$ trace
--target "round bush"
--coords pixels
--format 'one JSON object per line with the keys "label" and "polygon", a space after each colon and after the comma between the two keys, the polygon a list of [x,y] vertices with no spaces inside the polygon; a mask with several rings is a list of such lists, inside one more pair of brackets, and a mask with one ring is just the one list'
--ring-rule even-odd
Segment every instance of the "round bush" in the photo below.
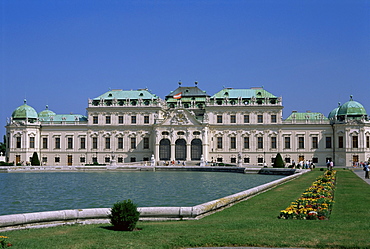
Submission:
{"label": "round bush", "polygon": [[122,231],[133,231],[139,218],[140,214],[137,210],[137,206],[129,199],[114,204],[111,210],[111,214],[109,216],[111,223],[115,228],[116,229]]}

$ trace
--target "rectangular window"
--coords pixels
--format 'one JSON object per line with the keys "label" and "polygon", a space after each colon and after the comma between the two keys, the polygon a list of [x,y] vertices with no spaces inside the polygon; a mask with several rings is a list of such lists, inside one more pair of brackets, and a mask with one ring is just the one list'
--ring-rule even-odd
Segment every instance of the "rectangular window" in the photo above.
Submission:
{"label": "rectangular window", "polygon": [[272,116],[271,114],[271,123],[277,123],[277,117],[274,113]]}
{"label": "rectangular window", "polygon": [[331,137],[326,137],[326,148],[332,148],[332,141]]}
{"label": "rectangular window", "polygon": [[223,123],[222,116],[223,115],[217,115],[217,123]]}
{"label": "rectangular window", "polygon": [[149,149],[149,138],[148,137],[144,137],[143,142],[143,149]]}
{"label": "rectangular window", "polygon": [[338,139],[338,147],[340,148],[344,148],[344,137],[343,136],[339,136]]}
{"label": "rectangular window", "polygon": [[244,163],[250,163],[250,158],[244,158]]}
{"label": "rectangular window", "polygon": [[261,157],[260,156],[257,160],[258,163],[261,164],[264,162],[263,158]]}
{"label": "rectangular window", "polygon": [[272,149],[276,149],[277,147],[277,137],[271,137],[271,147]]}
{"label": "rectangular window", "polygon": [[144,124],[149,124],[149,116],[145,115],[147,116],[144,116]]}
{"label": "rectangular window", "polygon": [[118,157],[118,161],[116,162],[120,163],[123,163],[123,157]]}
{"label": "rectangular window", "polygon": [[263,137],[258,137],[257,140],[257,148],[259,149],[263,149]]}
{"label": "rectangular window", "polygon": [[21,148],[21,137],[16,137],[16,148]]}
{"label": "rectangular window", "polygon": [[244,149],[249,149],[249,137],[244,137]]}
{"label": "rectangular window", "polygon": [[284,137],[284,148],[286,149],[290,149],[291,148],[290,141],[290,137]]}
{"label": "rectangular window", "polygon": [[318,137],[312,137],[312,147],[313,149],[317,149],[318,147]]}
{"label": "rectangular window", "polygon": [[118,149],[123,149],[123,137],[118,137]]}
{"label": "rectangular window", "polygon": [[230,123],[236,123],[236,115],[231,115],[230,118]]}
{"label": "rectangular window", "polygon": [[80,163],[85,163],[86,161],[85,157],[80,157]]}
{"label": "rectangular window", "polygon": [[85,137],[81,137],[80,140],[80,149],[85,149],[86,147],[86,138]]}
{"label": "rectangular window", "polygon": [[118,116],[118,122],[119,124],[123,124],[124,123],[124,119],[123,116]]}
{"label": "rectangular window", "polygon": [[72,137],[68,137],[67,140],[67,149],[73,149],[73,138]]}
{"label": "rectangular window", "polygon": [[317,157],[313,157],[312,159],[312,163],[318,163],[319,162]]}
{"label": "rectangular window", "polygon": [[98,138],[97,137],[93,137],[92,142],[92,147],[93,149],[97,149],[98,147]]}
{"label": "rectangular window", "polygon": [[130,162],[136,162],[136,157],[131,157],[130,160]]}
{"label": "rectangular window", "polygon": [[110,161],[110,157],[105,157],[105,163],[109,163]]}
{"label": "rectangular window", "polygon": [[111,124],[111,116],[106,116],[106,124]]}
{"label": "rectangular window", "polygon": [[231,163],[236,163],[236,158],[231,158],[231,162],[230,160]]}
{"label": "rectangular window", "polygon": [[60,137],[56,137],[55,140],[55,149],[60,149],[60,145],[61,147],[60,142]]}
{"label": "rectangular window", "polygon": [[352,136],[352,147],[354,148],[358,148],[358,136]]}
{"label": "rectangular window", "polygon": [[47,163],[47,157],[42,157],[42,161],[43,163]]}
{"label": "rectangular window", "polygon": [[98,116],[93,116],[93,124],[98,124]]}
{"label": "rectangular window", "polygon": [[97,157],[92,157],[92,162],[94,163],[98,163]]}
{"label": "rectangular window", "polygon": [[35,148],[35,137],[30,137],[30,142],[29,147],[31,148]]}
{"label": "rectangular window", "polygon": [[236,137],[230,137],[230,148],[232,149],[236,149]]}
{"label": "rectangular window", "polygon": [[134,115],[135,116],[131,116],[131,122],[132,124],[136,124],[136,116]]}
{"label": "rectangular window", "polygon": [[110,137],[106,137],[105,140],[105,149],[110,149]]}
{"label": "rectangular window", "polygon": [[263,123],[263,115],[257,115],[257,122],[259,123]]}
{"label": "rectangular window", "polygon": [[304,149],[304,137],[298,137],[298,148],[300,149]]}
{"label": "rectangular window", "polygon": [[286,163],[290,163],[291,162],[291,158],[287,157],[286,156],[285,161]]}
{"label": "rectangular window", "polygon": [[60,161],[60,157],[55,157],[54,161],[55,159],[55,163],[59,163]]}
{"label": "rectangular window", "polygon": [[366,148],[370,148],[370,136],[366,136]]}
{"label": "rectangular window", "polygon": [[249,123],[250,122],[249,115],[244,115],[244,123]]}
{"label": "rectangular window", "polygon": [[48,147],[48,139],[49,138],[46,137],[42,138],[42,147],[43,149],[47,149]]}
{"label": "rectangular window", "polygon": [[136,138],[134,137],[132,138],[131,139],[131,149],[136,149]]}
{"label": "rectangular window", "polygon": [[217,137],[217,149],[222,149],[222,137]]}

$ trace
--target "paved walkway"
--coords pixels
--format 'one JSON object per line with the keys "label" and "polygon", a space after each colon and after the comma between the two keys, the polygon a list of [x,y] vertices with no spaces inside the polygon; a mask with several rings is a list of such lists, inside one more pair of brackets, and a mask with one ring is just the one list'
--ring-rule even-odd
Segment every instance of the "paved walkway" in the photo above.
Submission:
{"label": "paved walkway", "polygon": [[365,170],[364,172],[362,168],[353,168],[353,170],[352,168],[353,172],[366,182],[369,184],[370,184],[370,179],[365,179]]}

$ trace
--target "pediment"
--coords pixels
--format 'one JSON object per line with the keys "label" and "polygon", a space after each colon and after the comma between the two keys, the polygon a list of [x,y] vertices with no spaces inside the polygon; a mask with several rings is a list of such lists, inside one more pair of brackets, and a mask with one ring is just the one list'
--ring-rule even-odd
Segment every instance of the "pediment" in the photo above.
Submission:
{"label": "pediment", "polygon": [[177,110],[169,111],[167,114],[165,119],[162,124],[163,125],[198,125],[202,124],[198,121],[196,119],[192,113],[185,109],[175,109]]}

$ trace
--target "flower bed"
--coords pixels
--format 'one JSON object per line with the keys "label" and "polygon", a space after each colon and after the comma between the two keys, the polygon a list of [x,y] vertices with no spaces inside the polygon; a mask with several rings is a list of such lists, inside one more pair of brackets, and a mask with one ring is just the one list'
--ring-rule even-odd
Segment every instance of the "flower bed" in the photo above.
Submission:
{"label": "flower bed", "polygon": [[283,219],[293,219],[326,220],[329,218],[334,200],[333,201],[334,195],[336,175],[336,170],[331,171],[326,171],[323,176],[318,177],[316,181],[304,192],[300,198],[290,204],[290,206],[280,212],[278,218]]}

